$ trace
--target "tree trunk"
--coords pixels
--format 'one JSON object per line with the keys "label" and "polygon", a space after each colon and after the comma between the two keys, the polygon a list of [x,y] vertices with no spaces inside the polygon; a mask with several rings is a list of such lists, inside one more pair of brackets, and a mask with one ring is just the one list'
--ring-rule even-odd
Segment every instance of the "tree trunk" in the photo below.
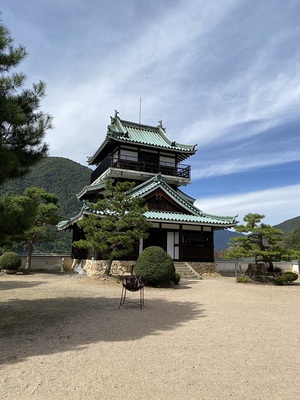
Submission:
{"label": "tree trunk", "polygon": [[104,272],[105,277],[109,277],[112,263],[113,259],[113,257],[111,257],[107,260],[106,264],[105,273]]}
{"label": "tree trunk", "polygon": [[31,263],[32,253],[33,245],[32,241],[29,241],[28,244],[28,251],[27,256],[26,263],[24,271],[24,274],[28,274],[30,272],[31,268]]}

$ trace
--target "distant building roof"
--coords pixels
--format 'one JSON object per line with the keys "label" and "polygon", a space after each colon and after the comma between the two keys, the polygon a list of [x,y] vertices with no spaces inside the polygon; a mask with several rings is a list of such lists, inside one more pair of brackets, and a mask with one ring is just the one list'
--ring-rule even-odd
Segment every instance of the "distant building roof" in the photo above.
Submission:
{"label": "distant building roof", "polygon": [[160,121],[158,126],[155,127],[123,120],[120,119],[117,111],[114,117],[111,117],[111,122],[107,129],[107,134],[104,141],[95,153],[95,154],[88,159],[89,164],[97,163],[99,156],[104,149],[111,141],[124,143],[141,145],[147,147],[151,147],[157,149],[163,149],[175,153],[179,153],[179,161],[182,161],[191,155],[195,154],[197,145],[185,145],[171,140],[167,135],[165,129],[162,125],[162,121]]}

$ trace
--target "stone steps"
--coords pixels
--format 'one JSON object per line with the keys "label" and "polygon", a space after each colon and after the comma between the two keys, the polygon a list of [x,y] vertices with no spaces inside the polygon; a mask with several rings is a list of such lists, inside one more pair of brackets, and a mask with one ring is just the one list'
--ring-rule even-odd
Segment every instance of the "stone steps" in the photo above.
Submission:
{"label": "stone steps", "polygon": [[180,273],[181,279],[188,279],[193,280],[197,279],[197,280],[201,279],[199,275],[196,271],[195,271],[185,262],[174,262],[175,268],[177,273],[178,271],[179,275]]}

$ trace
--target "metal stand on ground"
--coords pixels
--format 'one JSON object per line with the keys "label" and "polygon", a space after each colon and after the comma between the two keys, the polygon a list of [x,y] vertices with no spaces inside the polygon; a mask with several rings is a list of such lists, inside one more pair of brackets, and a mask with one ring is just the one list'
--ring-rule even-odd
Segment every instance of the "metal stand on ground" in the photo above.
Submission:
{"label": "metal stand on ground", "polygon": [[120,279],[122,284],[122,290],[121,297],[118,309],[120,309],[120,307],[124,305],[125,301],[129,303],[137,303],[137,301],[132,301],[127,299],[127,291],[134,292],[139,292],[139,303],[138,303],[141,309],[143,308],[144,304],[144,285],[141,279],[138,277],[134,275],[122,275]]}

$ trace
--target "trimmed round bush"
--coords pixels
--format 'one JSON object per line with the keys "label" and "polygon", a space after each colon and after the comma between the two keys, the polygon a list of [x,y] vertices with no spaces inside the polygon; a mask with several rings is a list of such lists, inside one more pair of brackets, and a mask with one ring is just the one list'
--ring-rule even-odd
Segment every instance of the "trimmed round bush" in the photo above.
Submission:
{"label": "trimmed round bush", "polygon": [[291,282],[294,281],[298,279],[298,274],[293,272],[288,271],[290,272],[285,272],[284,271],[283,276],[287,277],[285,278]]}
{"label": "trimmed round bush", "polygon": [[298,279],[298,274],[297,274],[293,272],[283,272],[282,275],[277,276],[275,279],[275,283],[278,285],[287,285],[294,281]]}
{"label": "trimmed round bush", "polygon": [[16,270],[21,266],[22,262],[21,258],[17,253],[13,252],[6,252],[0,256],[0,269]]}
{"label": "trimmed round bush", "polygon": [[172,259],[161,247],[157,246],[150,246],[142,251],[136,262],[134,269],[136,275],[141,277],[144,283],[149,286],[166,286],[170,284],[170,281],[173,281],[175,274],[175,268],[174,263]]}

